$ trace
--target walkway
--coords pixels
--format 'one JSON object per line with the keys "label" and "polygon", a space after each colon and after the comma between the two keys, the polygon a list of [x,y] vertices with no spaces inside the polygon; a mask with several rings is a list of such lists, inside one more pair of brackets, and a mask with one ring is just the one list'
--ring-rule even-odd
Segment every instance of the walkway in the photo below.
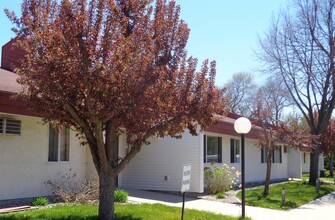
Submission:
{"label": "walkway", "polygon": [[[321,220],[334,219],[335,201],[335,192],[330,194],[303,206],[289,211],[284,211],[261,208],[256,207],[246,206],[246,216],[248,216],[255,220],[301,220],[314,220],[316,219]],[[232,204],[187,197],[185,204],[185,208],[194,209],[213,212],[233,216],[241,216],[241,206],[236,204]],[[126,189],[129,193],[129,201],[141,203],[159,203],[171,206],[182,207],[182,197],[168,194],[141,190]]]}

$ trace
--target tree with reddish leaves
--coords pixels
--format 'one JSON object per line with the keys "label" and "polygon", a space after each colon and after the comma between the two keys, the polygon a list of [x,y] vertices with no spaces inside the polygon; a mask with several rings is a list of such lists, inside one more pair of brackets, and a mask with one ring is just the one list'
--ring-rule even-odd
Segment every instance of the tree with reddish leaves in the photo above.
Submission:
{"label": "tree with reddish leaves", "polygon": [[267,196],[269,193],[269,189],[271,173],[271,169],[273,153],[275,146],[275,144],[278,139],[279,134],[276,127],[272,124],[273,120],[272,115],[272,109],[263,102],[263,97],[262,90],[257,91],[257,97],[254,109],[251,116],[253,118],[257,121],[257,125],[261,128],[260,136],[258,140],[258,144],[261,149],[265,152],[264,159],[266,162],[266,175],[263,193],[263,196]]}
{"label": "tree with reddish leaves", "polygon": [[334,162],[335,148],[335,119],[333,118],[332,118],[329,123],[326,129],[321,138],[321,149],[324,154],[328,159],[329,161],[329,166],[330,176],[334,176],[333,166]]}
{"label": "tree with reddish leaves", "polygon": [[[6,11],[8,17],[17,26],[14,30],[17,35],[17,46],[25,50],[26,54],[21,66],[14,71],[20,75],[19,82],[26,87],[20,96],[28,101],[31,107],[48,122],[61,126],[71,127],[78,131],[83,141],[88,144],[99,179],[99,219],[114,219],[114,179],[127,165],[148,141],[151,136],[163,136],[180,137],[186,128],[195,136],[198,127],[205,127],[214,122],[214,113],[221,113],[226,104],[219,99],[221,93],[214,84],[216,70],[214,62],[205,61],[197,72],[197,59],[187,56],[185,49],[190,30],[185,22],[179,18],[181,8],[173,1],[153,0],[61,0],[24,0],[22,4],[22,17],[18,18],[13,12]],[[113,143],[120,134],[125,134],[129,150],[124,158],[117,158]]]}
{"label": "tree with reddish leaves", "polygon": [[285,122],[278,122],[276,113],[275,109],[277,105],[275,100],[264,99],[263,97],[262,90],[259,90],[257,94],[257,98],[252,116],[256,121],[257,126],[261,128],[260,136],[258,140],[258,144],[260,148],[264,151],[264,160],[266,163],[266,174],[263,193],[263,196],[268,196],[269,192],[269,188],[271,180],[271,169],[273,161],[274,155],[274,151],[278,149],[279,145],[283,144],[287,146],[295,149],[306,150],[311,150],[312,146],[312,139],[310,133],[303,130],[298,126],[298,121],[294,120],[289,120]]}

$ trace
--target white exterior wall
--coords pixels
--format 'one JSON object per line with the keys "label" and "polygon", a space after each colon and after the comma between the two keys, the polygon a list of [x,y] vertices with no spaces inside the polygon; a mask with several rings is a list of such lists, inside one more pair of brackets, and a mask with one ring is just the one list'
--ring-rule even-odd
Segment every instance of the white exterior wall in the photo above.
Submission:
{"label": "white exterior wall", "polygon": [[[164,138],[154,138],[150,139],[151,144],[143,146],[141,150],[129,164],[123,172],[122,183],[122,187],[131,188],[154,190],[177,191],[181,191],[182,174],[183,164],[192,164],[190,191],[195,192],[203,192],[203,135],[193,136],[186,131],[181,139],[177,139],[168,137]],[[167,176],[168,180],[165,180],[165,176]]]}
{"label": "white exterior wall", "polygon": [[304,152],[301,152],[301,159],[302,169],[302,173],[309,173],[310,169],[310,153],[305,153],[306,155],[305,160],[304,162]]}
{"label": "white exterior wall", "polygon": [[[324,156],[322,152],[319,157],[319,171],[324,170]],[[320,176],[320,171],[319,174]]]}
{"label": "white exterior wall", "polygon": [[48,124],[43,125],[40,119],[36,117],[21,116],[0,114],[0,116],[20,120],[21,122],[21,135],[12,135],[0,134],[0,200],[34,197],[51,195],[51,189],[44,184],[48,180],[59,179],[61,174],[77,174],[78,178],[84,178],[86,174],[86,162],[87,148],[80,145],[78,140],[75,136],[75,132],[70,130],[70,145],[69,162],[48,162]]}
{"label": "white exterior wall", "polygon": [[289,160],[288,162],[289,168],[288,170],[289,178],[302,178],[302,162],[301,162],[303,158],[301,158],[301,154],[300,150],[296,150],[291,148],[288,148],[288,152]]}
{"label": "white exterior wall", "polygon": [[[70,130],[70,149],[69,162],[48,162],[48,124],[43,125],[38,117],[21,116],[0,114],[0,116],[21,120],[21,135],[10,135],[0,134],[0,200],[51,195],[51,189],[44,184],[48,180],[60,179],[61,174],[72,174],[76,173],[79,179],[96,176],[96,171],[88,147],[80,146],[74,131]],[[180,191],[183,164],[192,164],[191,187],[190,191],[202,192],[204,187],[203,176],[204,167],[211,164],[203,164],[203,133],[193,137],[186,131],[181,139],[168,138],[152,138],[149,145],[143,146],[141,150],[119,176],[119,187],[155,190]],[[261,162],[261,153],[257,145],[257,140],[246,138],[246,182],[252,182],[265,181],[266,164]],[[288,153],[284,153],[282,147],[282,163],[272,164],[271,180],[289,178],[292,164],[288,163]],[[230,138],[238,139],[241,137],[209,133],[205,135],[222,136],[222,158],[223,162],[240,170],[240,163],[230,164]],[[124,135],[119,140],[119,156],[123,157],[127,149]],[[307,159],[310,159],[308,154]]]}
{"label": "white exterior wall", "polygon": [[[309,173],[310,169],[310,160],[311,154],[309,153],[305,153],[306,155],[306,159],[304,163],[304,152],[301,152],[301,156],[302,160],[301,158],[302,168],[302,173]],[[319,166],[318,171],[319,169],[318,175],[320,175],[320,171],[323,170],[324,170],[324,156],[321,152],[319,159]]]}
{"label": "white exterior wall", "polygon": [[[257,182],[265,180],[266,172],[266,163],[261,163],[261,151],[257,144],[257,140],[253,139],[245,138],[245,173],[246,183],[251,182]],[[241,163],[230,163],[230,138],[237,139],[241,138],[237,136],[232,136],[213,133],[206,132],[205,134],[211,136],[215,136],[222,137],[222,164],[226,164],[231,167],[235,167],[236,171],[241,171]],[[271,180],[284,179],[288,179],[288,154],[284,152],[282,146],[282,163],[272,163],[271,174]],[[209,163],[205,163],[205,167],[209,167],[210,165]]]}

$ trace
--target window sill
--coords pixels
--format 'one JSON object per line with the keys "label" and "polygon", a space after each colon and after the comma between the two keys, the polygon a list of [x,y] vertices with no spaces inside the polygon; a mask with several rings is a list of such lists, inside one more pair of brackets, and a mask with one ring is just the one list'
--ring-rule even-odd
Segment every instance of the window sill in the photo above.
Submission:
{"label": "window sill", "polygon": [[0,133],[0,135],[5,136],[21,136],[21,134],[17,134],[5,133]]}

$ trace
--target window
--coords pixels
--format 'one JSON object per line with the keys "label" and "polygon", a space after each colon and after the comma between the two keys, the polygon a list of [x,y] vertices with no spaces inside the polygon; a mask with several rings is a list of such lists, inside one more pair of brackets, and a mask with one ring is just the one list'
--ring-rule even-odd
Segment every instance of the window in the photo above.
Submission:
{"label": "window", "polygon": [[267,149],[263,148],[261,150],[261,163],[266,163]]}
{"label": "window", "polygon": [[281,146],[276,146],[274,147],[273,156],[273,163],[282,163],[282,152],[281,148],[282,150]]}
{"label": "window", "polygon": [[5,134],[20,135],[21,133],[21,121],[17,120],[2,118],[0,118],[0,134]]}
{"label": "window", "polygon": [[[272,163],[282,163],[282,155],[281,146],[275,146],[275,147],[272,154]],[[266,163],[267,151],[267,149],[263,148],[261,150],[261,163]]]}
{"label": "window", "polygon": [[2,118],[0,118],[0,133],[3,134],[5,129],[4,123],[4,119]]}
{"label": "window", "polygon": [[63,129],[58,133],[50,124],[49,127],[49,146],[48,161],[51,162],[69,161],[69,129]]}
{"label": "window", "polygon": [[209,136],[204,135],[204,163],[208,163],[215,162],[222,163],[222,139],[221,137]]}
{"label": "window", "polygon": [[288,151],[288,150],[287,146],[284,146],[284,153],[287,153]]}
{"label": "window", "polygon": [[2,118],[0,118],[0,132],[1,134],[4,133],[4,119]]}
{"label": "window", "polygon": [[230,139],[230,141],[231,163],[240,163],[240,140],[232,139]]}

